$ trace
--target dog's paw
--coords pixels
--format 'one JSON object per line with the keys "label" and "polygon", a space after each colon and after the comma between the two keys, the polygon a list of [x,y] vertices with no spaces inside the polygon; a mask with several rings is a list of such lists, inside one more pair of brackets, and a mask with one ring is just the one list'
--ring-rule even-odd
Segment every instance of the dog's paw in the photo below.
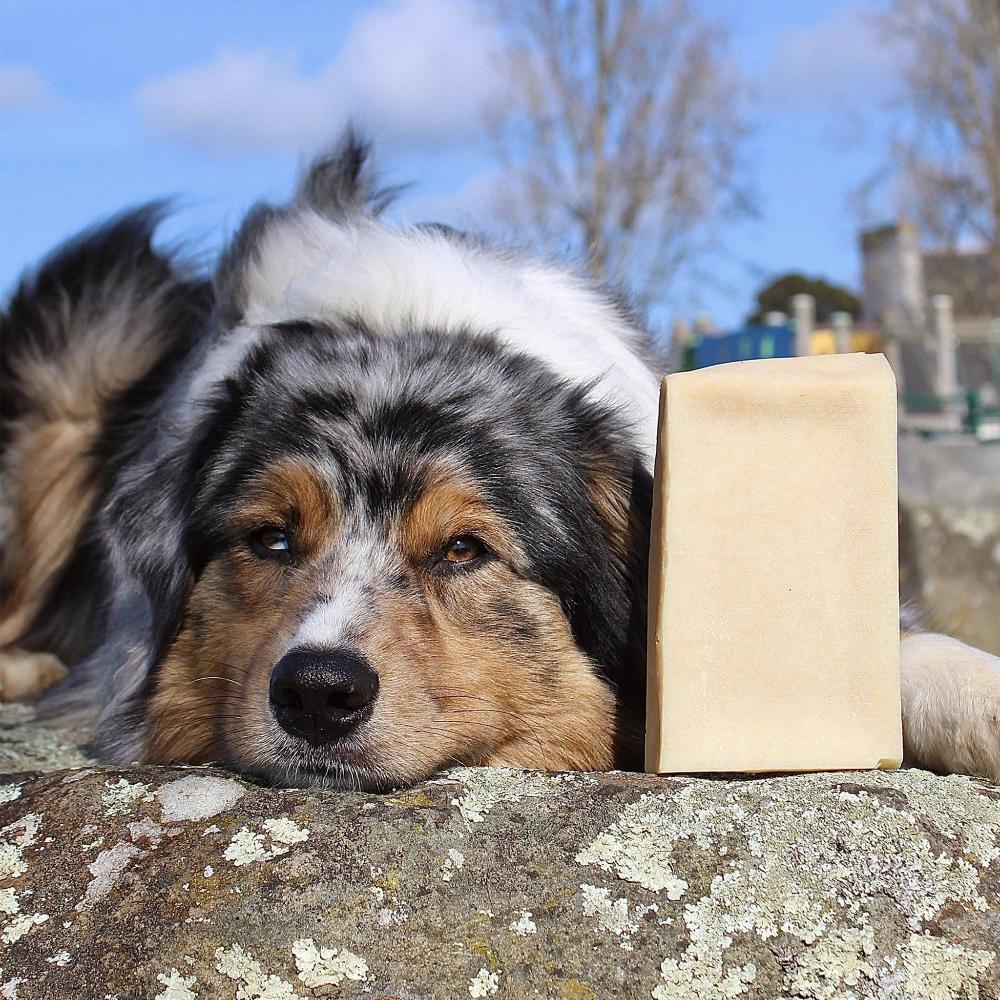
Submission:
{"label": "dog's paw", "polygon": [[0,701],[12,701],[30,697],[40,693],[65,677],[68,671],[58,658],[48,653],[40,653],[11,648],[0,651]]}
{"label": "dog's paw", "polygon": [[947,636],[936,634],[916,634],[903,639],[901,646],[901,667],[904,747],[906,761],[944,773],[962,773],[982,776],[1000,784],[1000,659]]}

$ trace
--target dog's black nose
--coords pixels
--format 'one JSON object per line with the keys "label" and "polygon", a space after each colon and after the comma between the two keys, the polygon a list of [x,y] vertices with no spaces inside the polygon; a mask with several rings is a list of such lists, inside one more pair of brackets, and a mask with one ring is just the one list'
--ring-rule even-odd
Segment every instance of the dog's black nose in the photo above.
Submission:
{"label": "dog's black nose", "polygon": [[283,729],[316,745],[324,744],[346,734],[369,716],[379,688],[378,678],[365,659],[346,649],[324,650],[299,649],[287,653],[273,669],[270,681],[270,702],[272,712]]}

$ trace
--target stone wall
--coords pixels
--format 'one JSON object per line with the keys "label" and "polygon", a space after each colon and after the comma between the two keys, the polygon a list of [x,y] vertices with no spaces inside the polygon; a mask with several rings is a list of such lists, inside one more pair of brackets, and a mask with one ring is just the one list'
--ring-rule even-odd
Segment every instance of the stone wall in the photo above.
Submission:
{"label": "stone wall", "polygon": [[921,605],[931,626],[1000,656],[1000,444],[978,444],[970,440],[936,441],[903,436],[899,444],[901,592]]}
{"label": "stone wall", "polygon": [[414,789],[386,795],[258,788],[222,771],[205,768],[100,768],[87,763],[69,740],[8,707],[0,734],[0,760],[8,774],[0,779],[0,997],[9,998],[292,1000],[297,997],[498,997],[822,1000],[988,1000],[1000,992],[1000,789],[975,780],[910,771],[846,773],[729,780],[666,778],[618,773],[546,775],[507,769],[455,769]]}

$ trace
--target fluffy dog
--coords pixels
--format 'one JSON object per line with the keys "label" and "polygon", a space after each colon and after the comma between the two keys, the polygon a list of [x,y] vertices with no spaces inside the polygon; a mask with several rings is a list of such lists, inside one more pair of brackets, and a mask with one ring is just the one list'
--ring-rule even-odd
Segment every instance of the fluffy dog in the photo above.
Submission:
{"label": "fluffy dog", "polygon": [[[98,755],[113,761],[218,762],[268,782],[386,788],[414,782],[453,762],[586,770],[640,765],[643,721],[647,552],[659,366],[641,328],[623,304],[563,268],[440,226],[394,229],[378,218],[387,197],[372,184],[363,145],[349,136],[336,153],[311,167],[289,206],[255,208],[223,255],[212,285],[150,245],[160,208],[132,211],[66,245],[21,283],[3,315],[2,424],[3,532],[0,682],[5,698],[34,694],[61,678],[45,699],[52,709],[87,715]],[[944,637],[913,634],[903,638],[904,721],[908,756],[928,766],[1000,777],[1000,669],[995,659]]]}

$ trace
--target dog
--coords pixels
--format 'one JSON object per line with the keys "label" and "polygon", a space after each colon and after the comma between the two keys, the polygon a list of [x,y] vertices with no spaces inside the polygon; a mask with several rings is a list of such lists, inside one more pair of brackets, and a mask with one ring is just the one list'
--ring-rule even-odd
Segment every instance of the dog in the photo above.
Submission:
{"label": "dog", "polygon": [[[0,435],[3,612],[0,616],[0,696],[39,697],[44,710],[82,719],[94,732],[93,751],[104,761],[219,763],[265,783],[382,790],[412,784],[453,763],[587,770],[641,767],[644,718],[647,566],[658,387],[663,365],[626,301],[581,279],[569,267],[438,225],[394,228],[381,217],[391,195],[373,180],[365,143],[351,135],[307,171],[289,205],[253,208],[220,259],[212,282],[151,242],[163,205],[128,212],[65,245],[20,283],[3,312]],[[909,762],[1000,780],[1000,660],[945,637],[902,623],[904,741]]]}

